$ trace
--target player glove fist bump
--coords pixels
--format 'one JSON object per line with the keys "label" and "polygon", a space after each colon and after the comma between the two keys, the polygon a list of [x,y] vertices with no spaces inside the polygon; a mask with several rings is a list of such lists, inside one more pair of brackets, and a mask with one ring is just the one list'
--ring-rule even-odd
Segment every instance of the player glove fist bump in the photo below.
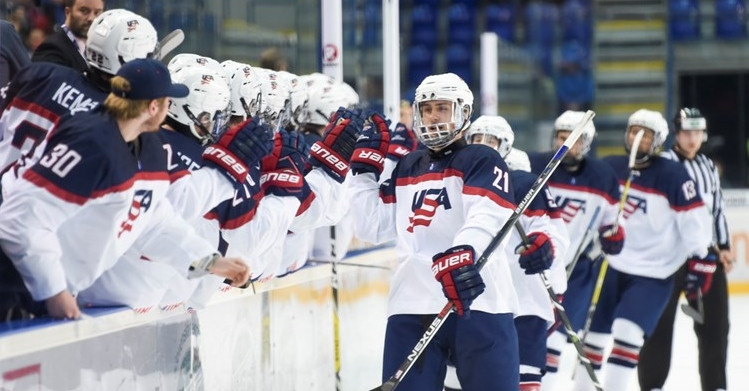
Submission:
{"label": "player glove fist bump", "polygon": [[717,255],[710,253],[704,258],[693,257],[687,261],[687,274],[683,289],[686,295],[687,299],[697,299],[698,291],[705,295],[709,290],[712,282],[713,276],[717,268]]}
{"label": "player glove fist bump", "polygon": [[215,144],[208,146],[203,153],[203,158],[207,164],[217,166],[228,175],[239,182],[244,182],[249,172],[248,168],[257,163],[273,149],[273,133],[266,124],[261,124],[256,117],[247,120],[231,128],[222,135]]}
{"label": "player glove fist bump", "polygon": [[605,225],[599,229],[599,237],[602,251],[606,254],[613,255],[619,254],[622,250],[625,238],[625,232],[623,226],[619,225],[618,227],[613,225]]}
{"label": "player glove fist bump", "polygon": [[535,232],[528,235],[528,244],[521,244],[515,248],[515,253],[520,255],[519,260],[520,267],[524,269],[525,273],[529,275],[539,273],[550,268],[554,259],[554,251],[553,246],[549,238],[545,233],[539,232]]}
{"label": "player glove fist bump", "polygon": [[355,150],[351,160],[352,171],[356,174],[370,172],[375,174],[377,181],[384,168],[385,158],[388,154],[390,143],[390,131],[388,127],[390,121],[386,119],[378,113],[373,113],[368,117],[370,126],[366,126],[357,140]]}
{"label": "player glove fist bump", "polygon": [[281,130],[275,134],[273,150],[262,159],[262,172],[260,181],[265,193],[280,196],[293,196],[299,198],[303,203],[310,191],[304,180],[302,173],[308,163],[309,147],[305,142],[303,136],[295,131]]}
{"label": "player glove fist bump", "polygon": [[450,248],[433,256],[433,261],[432,270],[436,279],[442,286],[444,295],[454,306],[459,315],[468,314],[469,308],[472,302],[484,291],[486,287],[480,274],[474,263],[475,252],[472,246],[468,245],[458,245]]}
{"label": "player glove fist bump", "polygon": [[397,161],[407,154],[416,150],[418,146],[418,142],[412,130],[408,129],[403,123],[397,123],[391,134],[387,157],[393,160]]}
{"label": "player glove fist bump", "polygon": [[344,181],[349,168],[349,162],[355,147],[357,138],[363,126],[363,118],[359,109],[353,110],[349,110],[342,107],[336,111],[327,125],[321,140],[314,143],[310,149],[310,162],[312,166],[320,167],[331,177],[340,183]]}

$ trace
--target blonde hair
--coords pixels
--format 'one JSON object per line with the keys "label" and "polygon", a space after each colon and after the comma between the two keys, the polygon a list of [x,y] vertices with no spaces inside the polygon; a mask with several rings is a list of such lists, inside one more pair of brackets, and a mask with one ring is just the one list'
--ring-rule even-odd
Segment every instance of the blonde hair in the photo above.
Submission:
{"label": "blonde hair", "polygon": [[[118,96],[111,92],[104,101],[104,105],[108,113],[118,120],[124,120],[136,118],[146,110],[151,101],[150,99],[134,100],[129,99]],[[127,92],[131,90],[130,82],[121,76],[114,76],[110,81],[111,88],[115,90]],[[167,98],[163,97],[157,99],[159,106],[163,105]]]}

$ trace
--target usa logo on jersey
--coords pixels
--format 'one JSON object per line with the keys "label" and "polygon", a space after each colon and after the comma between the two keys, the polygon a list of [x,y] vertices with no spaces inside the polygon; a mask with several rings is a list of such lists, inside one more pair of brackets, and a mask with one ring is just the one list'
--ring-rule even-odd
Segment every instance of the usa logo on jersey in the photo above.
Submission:
{"label": "usa logo on jersey", "polygon": [[439,189],[428,189],[422,190],[414,194],[412,205],[412,213],[409,219],[409,224],[407,231],[412,233],[415,226],[429,226],[440,205],[446,210],[451,209],[451,205],[448,197],[446,188]]}
{"label": "usa logo on jersey", "polygon": [[626,202],[623,209],[625,219],[627,219],[639,210],[646,214],[647,212],[647,199],[638,197],[632,195],[628,195]]}
{"label": "usa logo on jersey", "polygon": [[564,198],[558,195],[555,200],[555,201],[558,206],[561,213],[563,219],[565,223],[570,223],[580,211],[585,212],[586,201],[583,199],[568,198]]}
{"label": "usa logo on jersey", "polygon": [[150,208],[152,199],[152,190],[137,190],[134,195],[128,215],[125,221],[120,224],[120,230],[118,233],[118,239],[123,233],[131,231],[134,223],[142,213],[147,211]]}

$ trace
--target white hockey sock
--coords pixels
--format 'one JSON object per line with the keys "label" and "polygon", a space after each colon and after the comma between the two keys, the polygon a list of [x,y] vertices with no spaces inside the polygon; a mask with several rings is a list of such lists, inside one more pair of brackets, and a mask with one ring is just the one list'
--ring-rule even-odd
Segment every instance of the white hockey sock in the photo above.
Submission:
{"label": "white hockey sock", "polygon": [[639,360],[639,353],[644,341],[644,332],[638,325],[626,319],[620,318],[616,318],[612,325],[612,333],[614,337],[614,344],[610,355],[606,364],[606,379],[604,383],[604,389],[608,391],[623,391],[627,390],[634,374]]}
{"label": "white hockey sock", "polygon": [[[590,332],[587,336],[583,348],[586,356],[590,361],[596,376],[600,384],[602,384],[602,371],[603,355],[604,348],[610,339],[610,334]],[[576,391],[580,391],[595,390],[595,386],[586,369],[579,361],[575,370],[574,385],[572,389]]]}
{"label": "white hockey sock", "polygon": [[542,379],[542,385],[541,389],[544,391],[554,391],[558,377],[558,371],[561,355],[567,343],[567,334],[556,331],[547,338],[547,347],[546,372]]}

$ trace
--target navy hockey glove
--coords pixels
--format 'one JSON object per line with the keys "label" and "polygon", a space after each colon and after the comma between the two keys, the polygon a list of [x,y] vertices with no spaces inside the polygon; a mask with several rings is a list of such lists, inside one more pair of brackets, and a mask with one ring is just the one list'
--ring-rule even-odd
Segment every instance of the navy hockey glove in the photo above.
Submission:
{"label": "navy hockey glove", "polygon": [[437,254],[433,256],[433,261],[432,270],[437,281],[441,283],[445,297],[454,305],[456,310],[459,315],[468,314],[471,303],[475,299],[485,290],[485,285],[479,272],[474,263],[475,252],[472,246],[468,245],[459,245]]}
{"label": "navy hockey glove", "polygon": [[616,233],[614,233],[614,225],[605,225],[599,229],[599,235],[602,251],[606,254],[611,255],[615,255],[620,253],[623,247],[625,238],[625,232],[623,227],[619,225]]}
{"label": "navy hockey glove", "polygon": [[281,196],[293,196],[299,198],[303,203],[310,194],[310,189],[305,183],[302,171],[308,162],[309,148],[302,135],[295,131],[289,131],[281,129],[274,137],[274,146],[271,153],[262,159],[262,172],[260,182],[262,187],[266,193]]}
{"label": "navy hockey glove", "polygon": [[244,182],[249,172],[248,167],[252,166],[257,163],[270,152],[273,146],[272,133],[267,125],[261,124],[253,117],[233,127],[224,133],[215,144],[206,147],[203,153],[203,158],[206,164],[217,166],[225,173],[239,182]]}
{"label": "navy hockey glove", "polygon": [[710,253],[704,259],[695,257],[688,260],[687,263],[687,274],[683,289],[688,300],[693,300],[697,298],[697,292],[700,291],[704,296],[709,290],[712,282],[713,276],[717,268],[717,255]]}
{"label": "navy hockey glove", "polygon": [[385,119],[382,115],[375,113],[369,117],[371,123],[362,132],[356,143],[356,148],[353,156],[351,160],[351,166],[354,174],[369,172],[374,173],[377,181],[384,168],[385,157],[388,153],[390,142],[390,131],[388,127],[390,121]]}
{"label": "navy hockey glove", "polygon": [[528,244],[521,244],[515,248],[515,253],[520,255],[519,260],[520,267],[525,270],[525,274],[530,275],[540,273],[550,268],[554,259],[554,251],[553,246],[549,238],[545,233],[539,232],[535,232],[528,235]]}
{"label": "navy hockey glove", "polygon": [[387,157],[393,160],[397,161],[407,154],[417,149],[418,142],[412,130],[408,129],[404,124],[398,123],[391,135],[390,142],[388,150]]}
{"label": "navy hockey glove", "polygon": [[356,140],[363,125],[363,120],[360,110],[348,110],[340,107],[332,117],[326,128],[321,140],[313,144],[310,149],[311,158],[310,162],[313,166],[322,168],[327,174],[340,183],[344,181],[349,168],[349,163],[356,144]]}

